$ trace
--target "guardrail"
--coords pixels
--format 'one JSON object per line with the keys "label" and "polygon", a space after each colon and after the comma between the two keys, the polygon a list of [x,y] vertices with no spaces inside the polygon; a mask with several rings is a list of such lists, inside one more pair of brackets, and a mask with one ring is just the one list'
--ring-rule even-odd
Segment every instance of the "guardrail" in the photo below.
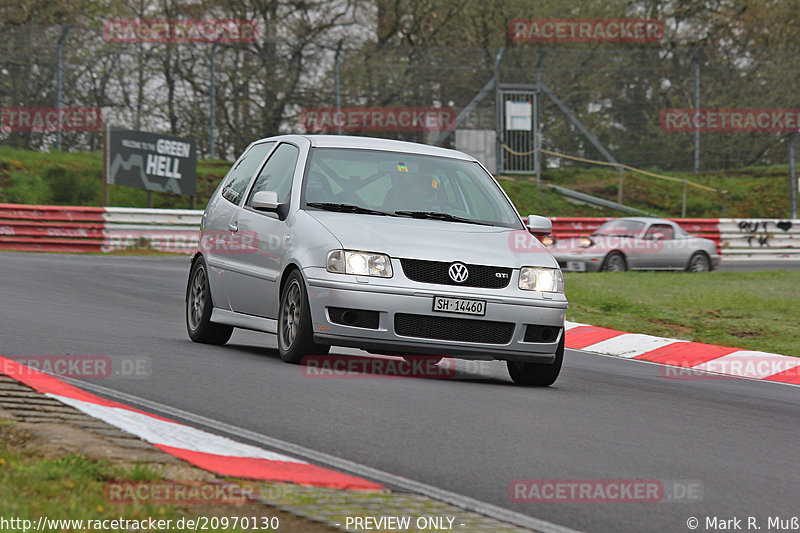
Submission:
{"label": "guardrail", "polygon": [[800,261],[800,219],[719,219],[719,230],[722,244],[723,258],[729,261]]}
{"label": "guardrail", "polygon": [[165,252],[190,253],[199,243],[199,228],[203,210],[165,209],[113,208],[105,208],[105,229],[103,251],[108,252],[118,250],[135,248],[142,249],[148,248]]}
{"label": "guardrail", "polygon": [[146,248],[169,252],[189,253],[199,242],[199,225],[203,211],[193,210],[176,210],[90,207],[24,205],[17,204],[0,204],[0,250],[66,252],[108,252],[121,249]]}
{"label": "guardrail", "polygon": [[97,207],[72,207],[0,204],[0,249],[26,251],[102,252],[105,224],[104,216],[105,209]]}
{"label": "guardrail", "polygon": [[548,188],[552,189],[563,195],[591,205],[595,205],[627,213],[636,216],[651,216],[650,213],[628,206],[623,205],[620,203],[614,202],[601,198],[570,189],[550,184],[546,184]]}
{"label": "guardrail", "polygon": [[[152,249],[166,252],[189,253],[197,246],[199,239],[199,227],[203,210],[82,207],[0,204],[0,250],[68,252],[107,252],[126,249]],[[724,261],[800,261],[800,220],[782,219],[672,219],[690,234],[710,239],[716,242]],[[611,218],[593,217],[553,217],[553,235],[557,238],[572,238],[588,235]]]}

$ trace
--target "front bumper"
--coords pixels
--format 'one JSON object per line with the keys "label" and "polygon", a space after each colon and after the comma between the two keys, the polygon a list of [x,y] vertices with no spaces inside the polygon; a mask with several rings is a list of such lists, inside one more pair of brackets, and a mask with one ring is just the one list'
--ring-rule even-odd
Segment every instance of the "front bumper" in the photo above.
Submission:
{"label": "front bumper", "polygon": [[[562,336],[567,305],[563,294],[545,295],[533,292],[529,295],[518,289],[518,271],[514,272],[506,289],[480,289],[418,283],[407,279],[396,268],[394,279],[368,278],[328,273],[324,268],[308,268],[303,271],[308,287],[308,294],[315,341],[319,343],[360,348],[379,353],[399,353],[413,355],[444,355],[468,359],[487,360],[497,359],[544,363],[552,363]],[[444,317],[463,320],[479,320],[514,324],[509,341],[501,344],[424,338],[397,334],[395,330],[395,316],[400,313],[430,317]],[[432,311],[434,296],[487,301],[484,317]],[[379,313],[378,328],[355,327],[333,322],[328,311],[330,307],[375,311]],[[524,342],[527,325],[557,328],[559,334],[550,342]]]}
{"label": "front bumper", "polygon": [[550,249],[551,253],[558,263],[562,271],[583,271],[594,272],[599,271],[602,266],[606,253],[578,252],[560,252],[556,250]]}

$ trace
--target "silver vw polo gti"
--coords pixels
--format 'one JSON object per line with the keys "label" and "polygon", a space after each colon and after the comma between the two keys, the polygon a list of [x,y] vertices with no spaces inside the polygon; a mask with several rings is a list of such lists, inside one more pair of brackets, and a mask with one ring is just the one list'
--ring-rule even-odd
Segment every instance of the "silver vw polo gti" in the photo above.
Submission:
{"label": "silver vw polo gti", "polygon": [[552,225],[545,217],[530,216],[526,225],[495,180],[476,159],[459,151],[400,141],[346,136],[286,135],[254,141],[237,160],[211,198],[202,217],[200,244],[192,257],[186,296],[186,325],[192,341],[224,345],[236,327],[276,334],[281,359],[299,364],[305,356],[327,354],[331,346],[356,347],[374,353],[410,358],[415,356],[505,360],[512,380],[518,384],[548,386],[558,378],[564,354],[564,323],[567,303],[557,262],[537,238],[550,233]]}

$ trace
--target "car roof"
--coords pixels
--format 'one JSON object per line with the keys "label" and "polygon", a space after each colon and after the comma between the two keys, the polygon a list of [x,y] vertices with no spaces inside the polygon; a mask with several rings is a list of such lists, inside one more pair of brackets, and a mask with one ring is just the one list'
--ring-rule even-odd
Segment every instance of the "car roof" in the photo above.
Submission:
{"label": "car roof", "polygon": [[625,220],[639,222],[647,224],[648,223],[661,223],[665,224],[674,225],[672,221],[666,219],[655,217],[622,217],[614,220]]}
{"label": "car roof", "polygon": [[310,142],[312,147],[327,148],[354,148],[400,152],[413,154],[438,156],[471,161],[475,161],[475,158],[457,150],[450,149],[412,142],[370,137],[338,135],[280,135],[262,139],[256,142],[271,140],[288,140],[299,137],[305,138]]}

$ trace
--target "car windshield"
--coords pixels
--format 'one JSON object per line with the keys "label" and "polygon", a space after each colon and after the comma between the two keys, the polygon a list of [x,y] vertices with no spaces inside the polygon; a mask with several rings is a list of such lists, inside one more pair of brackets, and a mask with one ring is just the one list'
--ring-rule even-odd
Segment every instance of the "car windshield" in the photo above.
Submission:
{"label": "car windshield", "polygon": [[596,235],[617,236],[624,237],[622,236],[632,237],[638,235],[645,226],[644,222],[629,220],[613,220],[607,222],[599,227],[594,233]]}
{"label": "car windshield", "polygon": [[374,214],[382,213],[413,218],[424,218],[523,229],[522,225],[515,211],[492,178],[478,163],[451,158],[362,149],[316,148],[311,151],[304,182],[304,206],[316,209]]}

